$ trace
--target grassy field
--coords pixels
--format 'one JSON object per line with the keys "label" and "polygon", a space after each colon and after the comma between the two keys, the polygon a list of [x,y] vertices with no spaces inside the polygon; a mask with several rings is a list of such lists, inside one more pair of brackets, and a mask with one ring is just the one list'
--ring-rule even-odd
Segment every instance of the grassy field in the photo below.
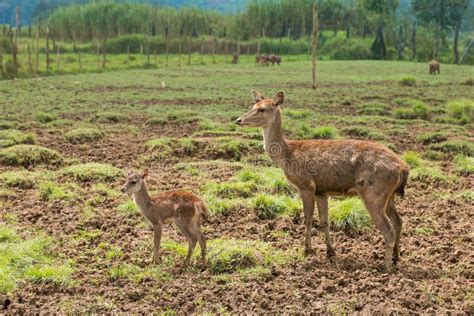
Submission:
{"label": "grassy field", "polygon": [[[2,81],[0,87],[0,301],[12,313],[57,312],[96,313],[119,312],[199,313],[274,312],[410,312],[453,313],[474,312],[474,289],[472,285],[474,174],[474,95],[472,66],[442,65],[440,76],[429,76],[427,64],[371,61],[349,62],[326,61],[318,63],[318,89],[311,90],[309,62],[284,63],[279,67],[255,67],[252,63],[184,66],[180,67],[135,70]],[[270,97],[279,90],[287,92],[283,109],[285,134],[291,138],[344,138],[367,139],[383,143],[402,156],[412,169],[404,199],[396,202],[404,220],[401,260],[393,276],[383,272],[383,239],[358,199],[330,199],[331,234],[337,255],[335,263],[326,260],[324,238],[316,220],[313,238],[314,255],[303,257],[304,230],[300,199],[262,149],[262,136],[258,129],[241,129],[232,122],[252,106],[251,87]],[[202,273],[197,265],[198,249],[187,272],[175,276],[174,271],[186,254],[185,240],[172,228],[164,229],[163,262],[152,266],[152,234],[129,197],[118,191],[125,180],[125,169],[141,170],[148,166],[152,172],[147,184],[153,193],[179,188],[196,192],[208,202],[211,214],[204,224],[209,250],[209,268]]]}

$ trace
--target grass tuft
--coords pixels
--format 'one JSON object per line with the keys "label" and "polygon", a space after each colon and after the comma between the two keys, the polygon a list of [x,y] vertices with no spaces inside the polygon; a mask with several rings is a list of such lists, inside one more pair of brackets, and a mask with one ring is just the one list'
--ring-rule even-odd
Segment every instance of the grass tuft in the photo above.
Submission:
{"label": "grass tuft", "polygon": [[34,112],[33,118],[34,120],[39,122],[42,123],[48,123],[53,121],[57,119],[58,118],[57,114],[53,113],[40,112],[36,112],[35,114]]}
{"label": "grass tuft", "polygon": [[451,155],[461,154],[467,156],[474,156],[474,145],[472,142],[461,140],[452,140],[448,141],[445,141],[441,143],[437,144],[433,144],[428,147],[432,150],[439,151],[443,152],[447,154],[453,154]]}
{"label": "grass tuft", "polygon": [[404,77],[398,81],[401,86],[408,86],[413,87],[411,86],[416,86],[416,79],[413,77],[412,77],[406,76],[408,77]]}
{"label": "grass tuft", "polygon": [[41,146],[21,144],[1,149],[0,150],[0,164],[6,165],[17,166],[22,166],[26,167],[40,165],[59,165],[63,163],[63,159],[61,155],[57,152],[51,149],[46,148]]}
{"label": "grass tuft", "polygon": [[359,107],[358,114],[367,115],[374,115],[385,116],[390,114],[390,107],[387,105],[382,103],[372,102],[370,103],[363,104]]}
{"label": "grass tuft", "polygon": [[65,133],[65,139],[69,142],[75,144],[79,144],[91,142],[96,141],[102,138],[103,138],[104,134],[99,130],[94,128],[78,128]]}
{"label": "grass tuft", "polygon": [[474,157],[468,157],[464,155],[460,154],[461,155],[456,155],[454,158],[454,164],[455,170],[458,174],[466,176],[470,175],[474,173]]}
{"label": "grass tuft", "polygon": [[117,211],[120,213],[127,215],[136,214],[138,213],[138,209],[134,201],[130,200],[127,201],[117,206]]}
{"label": "grass tuft", "polygon": [[6,185],[10,187],[15,187],[23,189],[29,189],[34,188],[37,184],[39,180],[44,180],[50,177],[49,173],[41,172],[32,172],[24,170],[17,171],[8,171],[0,174],[0,181]]}
{"label": "grass tuft", "polygon": [[50,181],[46,181],[39,184],[38,194],[41,200],[45,201],[72,200],[77,196],[74,193],[70,192],[65,188],[55,183]]}
{"label": "grass tuft", "polygon": [[417,119],[428,120],[430,113],[430,109],[424,102],[416,100],[409,99],[401,101],[404,107],[396,109],[394,112],[396,118],[401,119]]}
{"label": "grass tuft", "polygon": [[474,100],[463,99],[465,100],[458,100],[449,102],[446,107],[449,115],[456,120],[457,123],[462,124],[468,124],[474,121]]}
{"label": "grass tuft", "polygon": [[13,129],[8,129],[6,130],[0,130],[0,148],[5,147],[7,147],[19,144],[34,144],[35,142],[35,138],[33,133],[26,133],[19,130]]}
{"label": "grass tuft", "polygon": [[337,230],[352,231],[358,232],[364,230],[371,225],[371,219],[362,202],[359,198],[354,197],[349,199],[340,200],[330,203],[329,212],[329,220],[333,228]]}
{"label": "grass tuft", "polygon": [[62,169],[62,174],[75,180],[83,182],[98,181],[112,181],[124,175],[124,171],[120,169],[108,164],[94,163],[84,163],[86,164],[81,164],[69,166]]}
{"label": "grass tuft", "polygon": [[421,134],[417,137],[417,141],[426,145],[428,144],[437,143],[447,140],[449,134],[445,132],[428,132]]}

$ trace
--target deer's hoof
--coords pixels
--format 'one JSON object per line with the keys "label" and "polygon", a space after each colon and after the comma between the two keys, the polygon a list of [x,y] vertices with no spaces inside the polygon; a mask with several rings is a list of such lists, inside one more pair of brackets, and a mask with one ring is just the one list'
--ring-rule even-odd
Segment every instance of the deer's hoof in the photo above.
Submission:
{"label": "deer's hoof", "polygon": [[309,256],[315,254],[315,250],[313,249],[305,249],[304,251],[304,255],[307,256]]}
{"label": "deer's hoof", "polygon": [[336,253],[333,248],[327,248],[327,258],[331,260],[332,260],[336,257]]}

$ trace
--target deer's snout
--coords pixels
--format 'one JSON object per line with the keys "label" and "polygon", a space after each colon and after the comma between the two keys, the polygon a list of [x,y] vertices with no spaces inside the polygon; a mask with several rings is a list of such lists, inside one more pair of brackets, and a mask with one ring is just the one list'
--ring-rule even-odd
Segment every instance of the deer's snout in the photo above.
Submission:
{"label": "deer's snout", "polygon": [[122,188],[121,186],[121,191],[122,193],[126,193],[126,188],[124,185]]}
{"label": "deer's snout", "polygon": [[237,118],[235,122],[237,125],[241,125],[242,119],[243,118],[238,117],[240,118]]}

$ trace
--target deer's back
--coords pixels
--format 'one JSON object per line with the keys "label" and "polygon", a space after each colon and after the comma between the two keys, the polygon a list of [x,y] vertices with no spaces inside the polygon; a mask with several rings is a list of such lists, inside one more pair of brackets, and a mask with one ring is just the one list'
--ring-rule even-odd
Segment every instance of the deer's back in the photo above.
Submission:
{"label": "deer's back", "polygon": [[306,140],[304,141],[289,141],[290,153],[289,161],[294,160],[289,166],[295,170],[284,171],[291,182],[297,186],[305,186],[304,181],[311,179],[316,185],[316,191],[322,193],[350,193],[360,181],[366,181],[371,183],[398,180],[403,170],[408,170],[408,166],[394,153],[383,145],[367,141],[347,140]]}
{"label": "deer's back", "polygon": [[199,215],[196,209],[196,205],[205,205],[205,203],[196,195],[190,192],[182,190],[174,190],[165,192],[152,196],[153,201],[159,210],[163,215],[165,222],[170,221],[165,219],[179,218],[177,217],[190,219]]}

